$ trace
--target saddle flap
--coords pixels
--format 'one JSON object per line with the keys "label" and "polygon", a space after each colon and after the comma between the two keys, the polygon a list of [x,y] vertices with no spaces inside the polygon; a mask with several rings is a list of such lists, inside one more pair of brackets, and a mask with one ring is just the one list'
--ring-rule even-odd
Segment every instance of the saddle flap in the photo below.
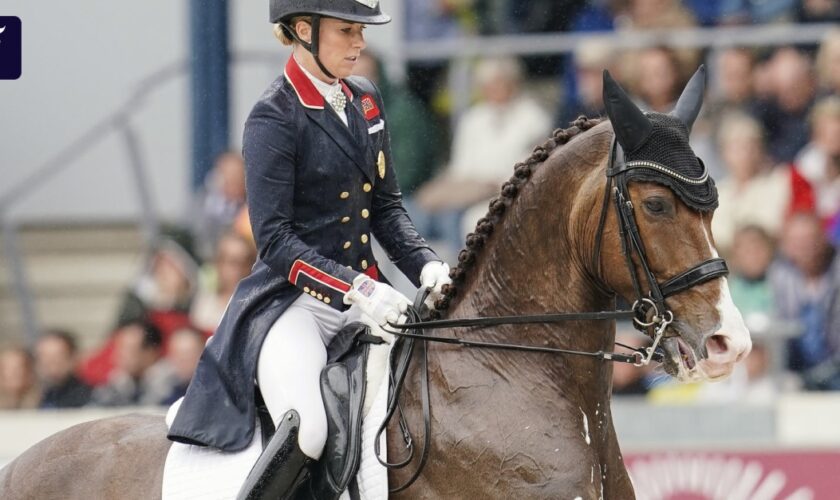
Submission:
{"label": "saddle flap", "polygon": [[344,329],[328,347],[328,359],[332,361],[321,371],[321,391],[327,418],[328,430],[328,438],[318,466],[316,487],[323,490],[318,493],[317,498],[336,498],[346,489],[358,470],[361,453],[363,403],[365,398],[366,386],[366,368],[370,343],[364,340],[370,331],[364,324],[354,324]]}

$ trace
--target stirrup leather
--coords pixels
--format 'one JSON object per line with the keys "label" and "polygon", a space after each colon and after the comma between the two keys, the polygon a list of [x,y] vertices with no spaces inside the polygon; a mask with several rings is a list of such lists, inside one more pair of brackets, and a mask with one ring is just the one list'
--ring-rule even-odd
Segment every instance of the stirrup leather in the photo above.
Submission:
{"label": "stirrup leather", "polygon": [[314,461],[302,452],[298,444],[298,436],[300,428],[300,415],[294,410],[289,410],[281,419],[273,436],[254,465],[236,498],[238,500],[266,500],[289,499],[294,498],[297,491],[308,481],[310,474],[310,466]]}

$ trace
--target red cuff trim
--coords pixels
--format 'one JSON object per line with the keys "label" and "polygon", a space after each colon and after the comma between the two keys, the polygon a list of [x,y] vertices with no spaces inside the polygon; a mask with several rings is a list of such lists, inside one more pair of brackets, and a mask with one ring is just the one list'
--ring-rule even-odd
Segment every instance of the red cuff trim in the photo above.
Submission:
{"label": "red cuff trim", "polygon": [[371,278],[376,281],[379,281],[379,273],[377,265],[373,265],[368,268],[368,269],[364,271],[364,275],[365,274]]}
{"label": "red cuff trim", "polygon": [[289,276],[289,281],[296,286],[300,273],[304,273],[310,278],[322,284],[342,293],[346,293],[351,289],[351,285],[328,274],[298,259],[292,266]]}

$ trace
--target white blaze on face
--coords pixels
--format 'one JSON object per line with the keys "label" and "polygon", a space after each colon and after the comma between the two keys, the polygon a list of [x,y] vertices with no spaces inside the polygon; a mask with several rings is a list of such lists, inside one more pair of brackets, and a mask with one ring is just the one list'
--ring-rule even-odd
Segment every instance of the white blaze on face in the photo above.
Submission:
{"label": "white blaze on face", "polygon": [[[700,362],[698,366],[708,379],[718,379],[728,376],[732,371],[736,363],[748,355],[752,346],[749,332],[741,314],[732,301],[727,279],[722,277],[718,282],[720,286],[719,300],[716,308],[720,318],[720,330],[705,341],[708,354],[707,358]],[[710,239],[703,224],[703,229],[712,254],[715,259],[719,256]]]}

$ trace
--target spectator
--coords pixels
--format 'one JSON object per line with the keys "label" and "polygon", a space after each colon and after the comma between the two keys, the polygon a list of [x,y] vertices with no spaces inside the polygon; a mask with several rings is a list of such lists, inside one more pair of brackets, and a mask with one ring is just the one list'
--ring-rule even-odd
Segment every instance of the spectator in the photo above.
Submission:
{"label": "spectator", "polygon": [[217,157],[212,170],[207,178],[203,191],[199,196],[200,206],[198,210],[197,224],[194,231],[197,236],[199,253],[203,258],[210,258],[216,245],[217,240],[231,227],[238,213],[245,204],[245,185],[244,162],[240,154],[232,152],[226,152]]}
{"label": "spectator", "polygon": [[626,74],[630,79],[630,89],[642,102],[642,107],[650,111],[666,113],[672,110],[684,83],[681,76],[679,62],[674,51],[665,47],[652,47],[630,54],[625,60],[629,66],[625,67]]}
{"label": "spectator", "polygon": [[40,392],[36,384],[33,366],[33,360],[31,354],[23,348],[16,348],[12,347],[0,351],[0,409],[25,409],[36,408],[41,397]]}
{"label": "spectator", "polygon": [[168,352],[166,358],[172,367],[176,378],[176,384],[172,392],[162,403],[167,404],[172,404],[184,395],[195,371],[207,340],[203,333],[194,328],[188,327],[177,330],[172,335]]}
{"label": "spectator", "polygon": [[778,162],[792,162],[797,153],[808,141],[809,134],[807,118],[815,99],[816,84],[811,61],[807,55],[793,48],[788,47],[776,50],[770,62],[772,97],[755,105],[753,112],[768,132],[767,141],[769,154]]}
{"label": "spectator", "polygon": [[[647,393],[649,389],[649,381],[647,380],[650,370],[646,367],[638,367],[634,365],[625,363],[613,363],[612,390],[613,395],[621,395],[625,396],[636,395],[643,395]],[[650,341],[645,337],[635,330],[632,324],[618,323],[616,333],[616,342],[635,349],[645,347],[650,345]]]}
{"label": "spectator", "polygon": [[219,240],[213,268],[203,279],[190,310],[190,319],[193,325],[206,332],[214,332],[239,281],[249,275],[256,258],[256,249],[252,242],[233,232],[229,232]]}
{"label": "spectator", "polygon": [[820,91],[824,95],[836,95],[840,96],[840,29],[834,29],[827,34],[821,42],[816,58],[816,67]]}
{"label": "spectator", "polygon": [[799,23],[817,23],[836,22],[840,21],[840,3],[836,0],[801,0],[798,4],[796,10],[796,18]]}
{"label": "spectator", "polygon": [[574,75],[571,84],[567,88],[564,101],[558,111],[557,125],[563,128],[568,127],[570,123],[582,115],[590,117],[600,116],[604,115],[603,94],[603,69],[613,69],[614,63],[614,47],[609,43],[589,40],[581,43],[574,52]]}
{"label": "spectator", "polygon": [[442,138],[438,128],[435,124],[435,118],[423,102],[405,87],[391,84],[385,77],[381,62],[367,50],[360,55],[355,68],[355,74],[366,77],[378,86],[388,111],[387,119],[391,133],[391,146],[399,184],[404,196],[410,196],[419,186],[430,178],[441,153],[439,144]]}
{"label": "spectator", "polygon": [[748,325],[752,328],[753,324],[766,324],[768,319],[773,313],[773,302],[771,286],[767,278],[767,274],[775,255],[775,243],[768,233],[759,226],[749,225],[739,228],[735,233],[729,261],[731,268],[729,285],[733,301],[744,317]]}
{"label": "spectator", "polygon": [[[522,70],[518,60],[507,58],[492,58],[480,61],[474,74],[483,100],[467,111],[461,119],[456,131],[450,163],[447,169],[417,191],[416,202],[422,212],[416,211],[413,218],[421,234],[433,236],[431,229],[436,226],[442,231],[438,236],[449,242],[452,252],[457,251],[466,232],[462,228],[462,215],[474,204],[481,213],[472,220],[464,220],[463,225],[470,228],[486,211],[486,200],[497,193],[502,183],[512,175],[514,164],[526,157],[530,149],[548,137],[551,128],[550,119],[539,105],[520,90]],[[432,214],[432,220],[424,214]]]}
{"label": "spectator", "polygon": [[135,322],[125,325],[116,332],[115,343],[115,368],[110,377],[108,383],[94,391],[93,400],[95,404],[103,406],[160,405],[171,395],[178,381],[172,368],[162,356],[163,337],[159,329],[150,323]]}
{"label": "spectator", "polygon": [[59,330],[48,330],[39,339],[36,346],[36,368],[43,387],[43,395],[38,407],[54,409],[82,407],[89,403],[91,396],[91,387],[79,379],[76,374],[77,362],[77,346],[76,341],[72,334]]}
{"label": "spectator", "polygon": [[617,13],[621,12],[622,3],[621,0],[592,0],[587,2],[573,18],[570,24],[570,30],[582,32],[595,31],[612,31],[614,28],[614,22]]}
{"label": "spectator", "polygon": [[[684,7],[681,0],[628,0],[626,9],[615,19],[618,31],[679,30],[697,27],[697,22],[691,12]],[[671,49],[677,63],[678,79],[685,80],[694,72],[700,60],[698,50],[691,48]],[[625,65],[624,74],[631,75],[636,68],[632,52],[624,59]]]}
{"label": "spectator", "polygon": [[774,167],[766,152],[762,129],[759,123],[747,115],[736,113],[724,117],[718,134],[722,160],[728,175],[718,183],[719,206],[712,221],[712,226],[718,248],[727,255],[732,246],[736,229],[741,226],[756,225],[772,236],[778,235],[786,214],[796,211],[814,209],[813,193],[809,185],[794,169],[784,166]]}
{"label": "spectator", "polygon": [[821,222],[816,215],[799,213],[790,217],[784,226],[780,247],[782,256],[772,267],[770,275],[776,312],[782,320],[798,322],[803,332],[789,343],[788,364],[791,369],[802,372],[814,367],[836,355],[840,333],[840,268],[835,257],[835,250],[829,243],[823,230]]}
{"label": "spectator", "polygon": [[797,2],[793,0],[723,0],[720,10],[721,24],[761,24],[791,21],[794,15],[795,6]]}
{"label": "spectator", "polygon": [[817,102],[810,116],[811,141],[799,153],[795,163],[798,170],[810,183],[815,188],[817,213],[825,219],[832,219],[840,209],[840,179],[836,179],[836,173],[830,162],[833,157],[840,156],[840,96],[829,96]]}
{"label": "spectator", "polygon": [[124,298],[117,324],[123,324],[144,320],[153,312],[173,312],[184,315],[188,312],[196,284],[198,266],[195,260],[182,245],[171,239],[164,239],[158,243],[147,268],[136,281]]}

